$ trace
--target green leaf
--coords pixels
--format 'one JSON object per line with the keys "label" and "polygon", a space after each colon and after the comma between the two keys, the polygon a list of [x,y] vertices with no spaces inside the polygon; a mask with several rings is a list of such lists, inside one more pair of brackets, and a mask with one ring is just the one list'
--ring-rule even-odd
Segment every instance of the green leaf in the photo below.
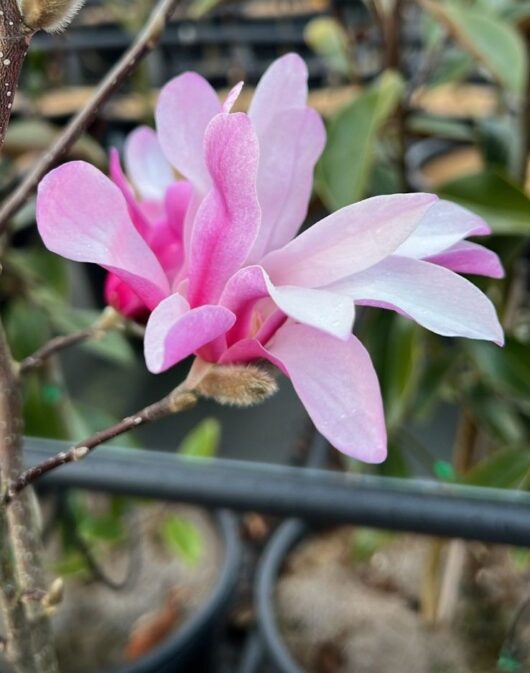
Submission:
{"label": "green leaf", "polygon": [[400,99],[403,89],[403,82],[399,75],[391,71],[386,71],[373,85],[340,111],[330,124],[327,144],[317,168],[317,188],[327,207],[332,211],[357,201],[365,195],[374,161],[375,145],[380,129],[394,111]]}
{"label": "green leaf", "polygon": [[383,385],[387,422],[390,428],[397,426],[403,419],[414,396],[419,379],[422,362],[422,346],[421,331],[415,323],[400,316],[395,316],[388,339]]}
{"label": "green leaf", "polygon": [[306,43],[327,62],[329,68],[348,77],[354,74],[354,68],[349,54],[348,39],[344,30],[340,23],[335,18],[321,16],[310,20],[306,25],[304,31],[304,38]]}
{"label": "green leaf", "polygon": [[500,393],[514,395],[519,397],[526,402],[530,402],[530,347],[512,338],[507,338],[504,348],[499,348],[493,344],[481,341],[467,341],[464,346],[480,371],[483,380]]}
{"label": "green leaf", "polygon": [[487,487],[504,488],[512,488],[517,486],[524,482],[530,471],[530,450],[526,449],[507,449],[509,450],[497,451],[491,456],[483,460],[479,463],[466,475],[465,482],[471,485]]}
{"label": "green leaf", "polygon": [[7,336],[14,358],[19,361],[32,354],[50,338],[50,328],[48,316],[43,310],[22,299],[17,299],[10,302],[5,312],[4,322]]}
{"label": "green leaf", "polygon": [[516,156],[517,149],[514,144],[517,140],[517,134],[512,122],[504,118],[488,118],[477,121],[476,130],[476,136],[486,165],[492,169],[496,168],[508,172],[512,164],[512,158]]}
{"label": "green leaf", "polygon": [[195,525],[180,516],[174,515],[169,515],[163,520],[160,531],[162,538],[169,551],[178,554],[187,565],[192,566],[196,565],[199,561],[203,552],[203,541],[199,532]]}
{"label": "green leaf", "polygon": [[42,248],[36,249],[25,249],[21,250],[17,249],[10,251],[7,256],[7,261],[8,267],[13,267],[17,273],[24,277],[27,277],[29,282],[36,284],[44,283],[48,286],[61,297],[67,297],[70,289],[68,266],[65,260],[57,255],[53,254]]}
{"label": "green leaf", "polygon": [[192,0],[191,6],[188,11],[190,18],[196,20],[201,18],[207,14],[214,9],[218,5],[223,1],[221,0]]}
{"label": "green leaf", "polygon": [[187,435],[181,443],[179,449],[179,453],[191,457],[209,458],[214,456],[217,452],[219,446],[221,434],[221,424],[214,418],[207,418],[202,421],[191,431]]}
{"label": "green leaf", "polygon": [[503,398],[492,394],[484,386],[479,385],[468,394],[467,401],[474,414],[480,422],[482,427],[506,447],[511,447],[522,444],[526,439],[526,429],[523,420],[513,405]]}
{"label": "green leaf", "polygon": [[[100,312],[92,310],[74,308],[49,291],[45,288],[34,294],[35,300],[46,308],[53,326],[60,334],[69,334],[90,327],[100,316]],[[122,366],[131,366],[136,360],[133,348],[125,336],[120,331],[112,330],[99,339],[91,339],[82,343],[80,347],[100,357]]]}
{"label": "green leaf", "polygon": [[492,228],[494,233],[505,235],[530,235],[530,199],[518,186],[507,177],[491,169],[486,169],[480,172],[462,177],[442,185],[437,190],[438,194],[442,197],[456,202],[474,211],[485,219]]}
{"label": "green leaf", "polygon": [[469,125],[462,122],[420,113],[416,113],[409,116],[407,122],[409,131],[417,135],[428,136],[453,140],[464,141],[472,140],[473,134]]}
{"label": "green leaf", "polygon": [[440,22],[444,24],[458,44],[487,68],[493,77],[513,93],[522,96],[525,86],[528,66],[525,45],[521,36],[509,22],[473,6],[466,5],[460,1],[434,2],[430,0],[425,0],[424,5]]}
{"label": "green leaf", "polygon": [[[63,129],[44,120],[32,119],[14,120],[9,126],[4,146],[4,152],[15,156],[29,152],[43,152],[49,149],[53,144]],[[101,146],[92,138],[85,133],[72,147],[67,156],[85,160],[101,168],[105,167],[107,163],[107,155]]]}
{"label": "green leaf", "polygon": [[70,439],[68,429],[65,424],[61,407],[63,400],[64,391],[59,386],[47,381],[43,371],[30,372],[24,377],[23,388],[23,413],[25,429],[25,433],[30,436],[45,437],[55,439]]}

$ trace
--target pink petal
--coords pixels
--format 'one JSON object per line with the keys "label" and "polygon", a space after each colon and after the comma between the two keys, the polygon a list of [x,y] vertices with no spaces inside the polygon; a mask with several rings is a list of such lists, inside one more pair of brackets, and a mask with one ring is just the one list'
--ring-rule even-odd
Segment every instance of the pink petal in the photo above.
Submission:
{"label": "pink petal", "polygon": [[307,82],[308,75],[305,63],[297,54],[290,53],[274,61],[265,72],[258,84],[248,112],[259,137],[263,133],[277,114],[285,110],[296,108],[304,108],[306,104],[308,91]]}
{"label": "pink petal", "polygon": [[126,201],[130,217],[136,228],[145,239],[150,229],[150,219],[141,207],[122,169],[119,153],[115,148],[111,148],[110,155],[110,176],[115,185],[119,188]]}
{"label": "pink petal", "polygon": [[503,278],[505,274],[504,269],[500,260],[496,253],[478,244],[466,241],[462,241],[452,246],[444,252],[438,254],[431,257],[426,258],[426,261],[443,266],[458,273],[472,274],[486,276],[494,278]]}
{"label": "pink petal", "polygon": [[365,462],[378,463],[386,459],[386,433],[381,395],[377,377],[368,353],[358,339],[352,335],[344,342],[305,325],[285,324],[266,347],[271,360],[286,370],[299,397],[318,430],[340,451]]}
{"label": "pink petal", "polygon": [[275,116],[260,138],[260,160],[258,174],[258,195],[262,211],[262,221],[259,233],[250,256],[250,261],[259,261],[267,252],[281,247],[293,238],[305,219],[312,190],[314,167],[325,145],[326,135],[323,123],[317,112],[308,108],[281,112]]}
{"label": "pink petal", "polygon": [[145,125],[134,130],[127,138],[124,151],[126,172],[143,200],[151,200],[160,201],[164,198],[165,192],[175,179],[172,168],[163,153],[155,131]]}
{"label": "pink petal", "polygon": [[257,140],[248,116],[242,113],[227,114],[223,112],[214,118],[208,127],[205,138],[205,151],[207,164],[214,186],[200,205],[194,222],[191,241],[189,266],[190,280],[188,297],[192,306],[217,302],[226,282],[240,267],[246,258],[257,234],[260,220],[260,211],[256,191],[256,179],[259,150]]}
{"label": "pink petal", "polygon": [[168,224],[177,236],[182,240],[185,219],[191,201],[193,189],[191,183],[184,181],[175,181],[166,191],[164,201]]}
{"label": "pink petal", "polygon": [[407,257],[422,258],[434,255],[447,249],[456,243],[469,236],[480,236],[489,234],[490,230],[484,220],[472,212],[460,206],[450,202],[441,200],[434,204],[427,212],[412,235],[396,250],[396,254]]}
{"label": "pink petal", "polygon": [[228,94],[222,106],[222,112],[229,113],[232,109],[233,106],[238,99],[244,85],[244,81],[241,81],[233,87]]}
{"label": "pink petal", "polygon": [[144,349],[147,368],[153,373],[159,373],[166,370],[224,333],[234,324],[235,316],[225,307],[207,305],[191,310],[188,303],[181,295],[173,294],[160,303],[152,313],[147,324],[144,343]]}
{"label": "pink petal", "polygon": [[281,249],[268,254],[261,263],[275,284],[317,287],[329,284],[374,265],[395,251],[410,235],[418,225],[424,215],[437,199],[435,195],[419,193],[377,196],[340,209],[311,227]]}
{"label": "pink petal", "polygon": [[[219,302],[238,316],[238,321],[234,329],[238,338],[250,336],[249,329],[252,319],[252,314],[256,301],[264,297],[270,297],[282,313],[296,321],[316,328],[342,339],[347,339],[351,333],[354,317],[354,304],[349,298],[332,292],[292,286],[274,286],[264,270],[257,265],[243,269],[234,275],[227,284]],[[231,340],[236,337],[232,333]]]}
{"label": "pink petal", "polygon": [[104,292],[106,302],[127,318],[136,319],[140,319],[148,314],[148,309],[144,303],[132,289],[117,276],[115,274],[109,273],[106,278]]}
{"label": "pink petal", "polygon": [[360,304],[366,299],[371,305],[382,303],[386,307],[394,307],[428,329],[441,335],[490,340],[502,346],[503,340],[503,332],[498,320],[493,304],[480,290],[468,281],[447,269],[425,261],[396,256],[392,256],[370,269],[333,284],[330,289],[337,292],[343,292]]}
{"label": "pink petal", "polygon": [[123,195],[113,182],[88,163],[79,161],[65,164],[49,173],[40,183],[37,201],[37,223],[43,241],[50,250],[75,261],[96,263],[119,276],[150,308],[154,308],[169,292],[168,281],[157,259],[131,221]]}
{"label": "pink petal", "polygon": [[187,72],[170,81],[161,91],[155,115],[158,135],[163,152],[172,165],[200,191],[205,191],[210,186],[210,181],[203,157],[203,141],[206,128],[213,117],[221,111],[221,105],[214,90],[206,80],[196,73]]}

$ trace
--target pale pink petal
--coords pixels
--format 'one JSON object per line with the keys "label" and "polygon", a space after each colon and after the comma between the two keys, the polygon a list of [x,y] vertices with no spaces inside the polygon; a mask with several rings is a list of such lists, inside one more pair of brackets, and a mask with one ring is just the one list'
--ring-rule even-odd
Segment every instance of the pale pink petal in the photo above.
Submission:
{"label": "pale pink petal", "polygon": [[191,200],[193,191],[191,183],[184,181],[175,181],[166,191],[164,200],[165,204],[165,208],[168,224],[177,236],[182,239],[183,235],[184,223]]}
{"label": "pale pink petal", "polygon": [[307,81],[308,76],[307,67],[303,60],[296,53],[290,53],[273,62],[266,71],[258,84],[249,109],[249,114],[259,137],[265,131],[274,116],[285,110],[297,108],[305,108],[308,90]]}
{"label": "pale pink petal", "polygon": [[147,368],[153,373],[159,373],[166,370],[224,333],[234,324],[235,316],[225,307],[207,305],[191,310],[188,303],[181,295],[173,294],[160,303],[152,313],[147,324],[144,342],[144,349]]}
{"label": "pale pink petal", "polygon": [[257,234],[260,220],[260,211],[256,191],[256,179],[259,149],[255,134],[248,116],[242,113],[227,114],[223,112],[214,118],[208,127],[205,137],[205,155],[213,186],[199,207],[193,226],[190,250],[189,272],[190,278],[188,298],[192,306],[217,302],[227,280],[239,269],[246,258]]}
{"label": "pale pink petal", "polygon": [[205,191],[209,186],[210,182],[203,155],[203,141],[206,128],[214,116],[221,111],[221,105],[214,90],[206,80],[196,73],[187,72],[172,80],[162,89],[155,113],[158,136],[163,152],[171,164],[200,191]]}
{"label": "pale pink petal", "polygon": [[229,113],[232,109],[240,94],[244,86],[244,82],[240,81],[230,90],[222,106],[222,112]]}
{"label": "pale pink petal", "polygon": [[128,176],[142,199],[159,201],[163,200],[166,190],[175,179],[171,166],[163,153],[155,131],[147,126],[140,126],[127,136],[124,150],[125,166]]}
{"label": "pale pink petal", "polygon": [[249,327],[252,321],[252,311],[257,301],[264,297],[270,297],[282,313],[296,321],[316,328],[342,339],[347,339],[351,333],[354,317],[354,304],[348,297],[332,292],[293,286],[274,286],[264,270],[257,265],[243,269],[234,275],[227,284],[220,300],[220,304],[225,306],[238,316],[238,321],[234,329],[237,333],[237,339],[249,335]]}
{"label": "pale pink petal", "polygon": [[366,299],[371,305],[380,303],[387,307],[394,307],[428,329],[441,335],[490,340],[502,345],[503,341],[503,332],[498,320],[493,304],[476,286],[449,270],[425,261],[396,256],[392,256],[370,269],[333,284],[330,289],[337,292],[343,292],[360,304]]}
{"label": "pale pink petal", "polygon": [[75,261],[96,263],[119,276],[152,310],[169,292],[168,280],[157,259],[131,221],[124,197],[115,184],[94,167],[87,163],[78,161],[63,165],[48,174],[40,183],[37,200],[37,223],[43,241],[50,250]]}
{"label": "pale pink petal", "polygon": [[395,251],[412,233],[428,210],[437,199],[435,195],[420,193],[376,196],[343,208],[315,224],[281,249],[268,254],[261,263],[275,284],[317,287],[329,284],[374,265]]}
{"label": "pale pink petal", "polygon": [[285,324],[276,334],[266,348],[275,363],[280,362],[290,378],[294,388],[318,430],[340,451],[360,460],[371,463],[381,463],[386,457],[386,433],[383,408],[379,384],[369,354],[357,338],[352,335],[344,342],[305,325]]}
{"label": "pale pink petal", "polygon": [[460,206],[450,202],[441,200],[434,204],[427,212],[412,235],[395,251],[397,255],[416,258],[424,258],[442,252],[458,242],[469,236],[480,236],[490,234],[490,229],[481,217]]}
{"label": "pale pink petal", "polygon": [[258,173],[258,196],[262,210],[262,221],[257,239],[248,261],[258,261],[268,252],[281,247],[293,238],[305,219],[312,190],[314,167],[324,147],[326,136],[325,129],[319,114],[310,108],[284,111],[275,116],[260,138],[260,159]]}
{"label": "pale pink petal", "polygon": [[459,273],[479,275],[495,278],[503,278],[505,274],[502,264],[497,254],[490,250],[478,244],[467,241],[462,241],[450,247],[446,251],[425,259],[428,261],[440,265]]}

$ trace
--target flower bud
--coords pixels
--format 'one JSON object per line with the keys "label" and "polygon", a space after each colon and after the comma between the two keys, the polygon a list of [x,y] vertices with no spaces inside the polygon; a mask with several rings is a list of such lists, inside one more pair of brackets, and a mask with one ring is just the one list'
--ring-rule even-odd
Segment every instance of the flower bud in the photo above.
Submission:
{"label": "flower bud", "polygon": [[265,400],[278,390],[277,382],[269,369],[264,366],[250,365],[213,365],[196,386],[195,392],[203,397],[213,399],[221,404],[243,407],[255,405]]}
{"label": "flower bud", "polygon": [[84,4],[85,0],[17,0],[21,15],[25,24],[34,31],[41,30],[48,32],[56,32],[62,30],[67,26]]}

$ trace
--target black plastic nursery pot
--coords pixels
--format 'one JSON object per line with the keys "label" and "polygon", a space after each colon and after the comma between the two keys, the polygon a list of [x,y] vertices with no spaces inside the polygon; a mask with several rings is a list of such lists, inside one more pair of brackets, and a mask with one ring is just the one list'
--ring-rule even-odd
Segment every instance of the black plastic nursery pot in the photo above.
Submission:
{"label": "black plastic nursery pot", "polygon": [[255,599],[257,608],[258,624],[259,633],[265,644],[265,648],[272,664],[282,673],[304,673],[304,669],[295,661],[282,636],[278,622],[274,599],[277,581],[287,556],[309,531],[308,525],[299,520],[289,520],[278,529],[270,541],[262,558],[258,571],[255,589]]}
{"label": "black plastic nursery pot", "polygon": [[213,590],[204,604],[170,636],[148,654],[136,662],[115,668],[105,670],[104,673],[190,673],[190,671],[206,671],[210,669],[212,657],[214,656],[217,632],[223,618],[231,604],[231,600],[237,584],[242,551],[236,517],[228,511],[218,511],[215,518],[224,550],[224,561]]}

